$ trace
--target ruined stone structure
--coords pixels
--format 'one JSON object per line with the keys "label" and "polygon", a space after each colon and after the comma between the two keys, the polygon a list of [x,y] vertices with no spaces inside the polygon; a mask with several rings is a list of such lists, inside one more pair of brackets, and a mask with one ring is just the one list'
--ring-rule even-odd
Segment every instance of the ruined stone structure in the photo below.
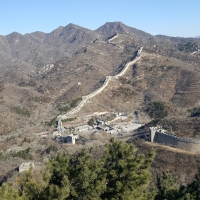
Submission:
{"label": "ruined stone structure", "polygon": [[189,138],[182,138],[172,134],[165,132],[165,130],[161,128],[163,127],[158,126],[156,127],[150,127],[149,134],[151,143],[152,142],[154,142],[178,148],[188,151],[194,152],[195,153],[199,153],[200,151],[200,140]]}
{"label": "ruined stone structure", "polygon": [[80,137],[76,134],[71,134],[66,137],[64,137],[62,138],[63,142],[74,144],[77,142],[75,142],[77,138],[78,140],[79,138]]}
{"label": "ruined stone structure", "polygon": [[53,135],[54,137],[58,137],[62,136],[62,133],[65,132],[66,128],[62,126],[62,122],[61,118],[58,118],[57,123],[57,125],[56,130],[53,131]]}
{"label": "ruined stone structure", "polygon": [[20,173],[24,171],[28,171],[31,167],[34,168],[34,162],[30,162],[26,163],[22,163],[19,167],[19,171]]}

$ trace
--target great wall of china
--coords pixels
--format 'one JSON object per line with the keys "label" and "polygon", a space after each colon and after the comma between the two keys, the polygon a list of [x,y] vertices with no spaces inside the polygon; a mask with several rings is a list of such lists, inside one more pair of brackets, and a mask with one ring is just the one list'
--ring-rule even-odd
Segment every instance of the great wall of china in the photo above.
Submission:
{"label": "great wall of china", "polygon": [[200,151],[200,140],[189,138],[182,138],[172,134],[165,132],[163,128],[162,130],[162,127],[150,127],[150,133],[149,131],[150,141],[152,142],[159,143],[165,145],[174,147],[182,149],[188,151],[196,153],[199,153]]}
{"label": "great wall of china", "polygon": [[88,100],[89,100],[98,94],[102,91],[103,91],[106,86],[108,85],[109,81],[113,79],[118,78],[124,74],[128,69],[128,68],[140,59],[140,55],[142,51],[143,47],[140,47],[137,52],[137,54],[133,60],[127,63],[124,67],[117,75],[113,76],[106,76],[106,78],[102,86],[95,91],[90,94],[86,95],[87,96],[82,96],[82,99],[80,103],[73,109],[67,113],[66,114],[57,116],[57,119],[64,119],[68,118],[72,115],[73,115],[79,111],[87,101]]}
{"label": "great wall of china", "polygon": [[[149,135],[151,143],[152,142],[154,142],[169,146],[175,147],[181,149],[192,152],[196,153],[200,153],[200,140],[193,139],[189,138],[182,138],[172,134],[166,132],[160,127],[150,127]],[[104,90],[104,89],[108,84],[110,80],[118,78],[124,74],[128,70],[130,66],[137,62],[140,58],[140,55],[142,51],[143,47],[139,47],[139,48],[136,55],[132,61],[128,62],[120,72],[114,76],[106,76],[106,77],[102,86],[90,94],[86,95],[87,96],[82,96],[82,99],[78,105],[73,109],[67,113],[66,114],[57,116],[57,119],[60,123],[62,119],[64,119],[68,118],[78,112],[83,106],[86,102]],[[115,37],[117,37],[118,36],[114,36],[113,38],[109,39],[111,40]]]}

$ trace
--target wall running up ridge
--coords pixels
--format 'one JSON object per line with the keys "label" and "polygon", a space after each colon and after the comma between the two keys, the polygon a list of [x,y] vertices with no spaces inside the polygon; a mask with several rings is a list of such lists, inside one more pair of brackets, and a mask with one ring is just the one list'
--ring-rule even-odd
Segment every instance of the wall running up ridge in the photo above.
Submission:
{"label": "wall running up ridge", "polygon": [[81,102],[78,104],[79,105],[67,113],[66,114],[57,116],[57,119],[64,119],[68,118],[72,115],[73,115],[79,111],[87,101],[88,100],[92,98],[104,90],[104,88],[108,85],[109,81],[113,79],[113,78],[117,78],[123,75],[128,69],[128,68],[140,59],[140,55],[142,51],[143,47],[140,47],[135,58],[131,61],[127,63],[124,67],[117,75],[113,76],[106,76],[106,78],[102,86],[90,94],[86,95],[88,96],[83,96]]}

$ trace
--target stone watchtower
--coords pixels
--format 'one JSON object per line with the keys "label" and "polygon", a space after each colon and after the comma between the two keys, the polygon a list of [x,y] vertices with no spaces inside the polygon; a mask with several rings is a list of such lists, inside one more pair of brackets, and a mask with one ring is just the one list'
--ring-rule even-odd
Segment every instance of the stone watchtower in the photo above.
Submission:
{"label": "stone watchtower", "polygon": [[154,127],[150,127],[149,130],[149,135],[151,142],[152,142],[156,141],[154,139],[157,131],[159,133],[163,133],[166,131],[160,126],[156,126]]}
{"label": "stone watchtower", "polygon": [[154,142],[154,137],[155,139],[156,132],[163,133],[164,133],[164,129],[160,126],[155,126],[157,127],[150,127],[149,130],[150,141],[153,142]]}
{"label": "stone watchtower", "polygon": [[155,127],[150,127],[149,130],[150,141],[153,142],[154,140],[155,134],[157,130],[157,128]]}

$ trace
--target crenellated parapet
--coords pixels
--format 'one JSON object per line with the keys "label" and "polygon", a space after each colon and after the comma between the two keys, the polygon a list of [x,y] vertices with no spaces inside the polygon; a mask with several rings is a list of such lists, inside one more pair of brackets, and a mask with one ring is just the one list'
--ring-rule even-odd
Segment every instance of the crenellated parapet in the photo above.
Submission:
{"label": "crenellated parapet", "polygon": [[200,152],[200,140],[195,139],[191,138],[184,138],[171,134],[167,132],[159,126],[155,127],[150,127],[149,130],[150,141],[153,142],[163,144],[169,146],[171,146],[185,150],[193,152]]}

